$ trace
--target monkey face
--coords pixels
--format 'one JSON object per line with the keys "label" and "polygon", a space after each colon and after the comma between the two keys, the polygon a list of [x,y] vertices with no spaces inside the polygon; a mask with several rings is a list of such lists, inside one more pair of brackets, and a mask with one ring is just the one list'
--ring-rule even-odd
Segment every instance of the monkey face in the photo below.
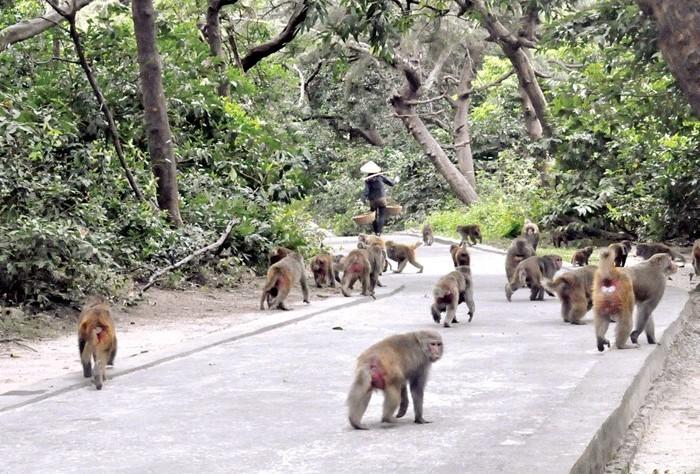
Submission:
{"label": "monkey face", "polygon": [[559,270],[562,268],[563,262],[561,257],[559,256],[557,256],[552,258],[553,261],[556,269]]}
{"label": "monkey face", "polygon": [[428,357],[431,362],[435,362],[441,358],[443,353],[443,345],[442,340],[436,339],[429,339],[427,342],[427,351]]}

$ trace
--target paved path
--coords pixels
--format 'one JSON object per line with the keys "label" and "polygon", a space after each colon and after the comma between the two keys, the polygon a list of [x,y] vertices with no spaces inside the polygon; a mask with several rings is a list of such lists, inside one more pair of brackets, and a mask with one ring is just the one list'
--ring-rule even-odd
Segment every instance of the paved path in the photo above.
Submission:
{"label": "paved path", "polygon": [[[217,336],[233,340],[185,355],[138,371],[135,362],[117,360],[116,376],[100,393],[85,384],[53,395],[51,391],[81,383],[77,358],[75,374],[43,394],[46,398],[14,409],[0,403],[0,472],[89,472],[153,472],[439,472],[472,473],[508,472],[567,473],[605,419],[620,402],[623,394],[653,348],[645,344],[639,350],[596,352],[592,325],[572,326],[561,323],[558,300],[546,296],[545,302],[530,302],[526,290],[517,291],[511,303],[505,301],[503,255],[472,250],[476,311],[474,320],[446,330],[434,324],[429,314],[431,288],[438,277],[452,269],[447,246],[436,244],[417,252],[426,272],[418,275],[409,264],[403,275],[384,275],[381,295],[394,290],[396,294],[373,301],[359,296],[329,300],[307,307],[293,300],[293,312],[280,313],[280,322],[352,300],[356,305],[334,309],[272,330],[246,336],[245,331]],[[445,358],[434,365],[423,408],[430,425],[413,425],[411,412],[395,426],[380,425],[381,394],[374,396],[365,419],[371,430],[363,432],[349,429],[343,403],[352,378],[356,354],[385,335],[421,329],[439,329],[445,340]],[[688,295],[670,287],[655,316],[659,335],[679,314]],[[352,239],[338,239],[334,244],[352,248]],[[457,313],[465,320],[466,306],[462,305]]]}

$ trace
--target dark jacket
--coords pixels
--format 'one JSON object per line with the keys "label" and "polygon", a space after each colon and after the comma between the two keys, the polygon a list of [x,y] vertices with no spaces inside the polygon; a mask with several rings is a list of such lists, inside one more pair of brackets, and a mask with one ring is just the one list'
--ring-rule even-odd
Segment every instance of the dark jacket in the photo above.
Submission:
{"label": "dark jacket", "polygon": [[370,178],[365,181],[365,188],[363,194],[363,199],[368,200],[372,200],[380,198],[385,197],[385,193],[384,184],[391,186],[395,185],[391,180],[382,175],[377,175]]}

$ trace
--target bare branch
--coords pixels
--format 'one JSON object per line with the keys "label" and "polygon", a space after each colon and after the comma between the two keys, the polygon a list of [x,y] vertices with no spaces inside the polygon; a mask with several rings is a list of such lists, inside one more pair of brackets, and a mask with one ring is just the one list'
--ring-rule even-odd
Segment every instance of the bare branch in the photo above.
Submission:
{"label": "bare branch", "polygon": [[503,82],[515,73],[515,69],[510,69],[510,70],[497,79],[490,83],[473,88],[471,92],[480,92],[489,89],[498,85]]}

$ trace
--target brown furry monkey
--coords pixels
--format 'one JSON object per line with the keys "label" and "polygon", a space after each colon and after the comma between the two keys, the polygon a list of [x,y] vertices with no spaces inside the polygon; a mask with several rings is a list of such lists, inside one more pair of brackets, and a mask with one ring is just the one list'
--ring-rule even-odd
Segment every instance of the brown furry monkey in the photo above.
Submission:
{"label": "brown furry monkey", "polygon": [[528,242],[532,246],[535,251],[538,245],[539,239],[539,227],[528,219],[525,219],[524,225],[522,231],[522,235]]}
{"label": "brown furry monkey", "polygon": [[287,256],[270,266],[267,273],[267,280],[263,290],[260,302],[260,308],[262,311],[266,300],[269,309],[276,308],[284,310],[291,309],[285,305],[285,301],[295,281],[300,283],[303,295],[303,302],[310,303],[303,258],[301,255],[295,252],[290,252]]}
{"label": "brown furry monkey", "polygon": [[527,241],[527,240],[521,237],[518,237],[513,240],[507,251],[505,263],[506,274],[508,281],[510,281],[517,265],[524,260],[535,255],[535,251]]}
{"label": "brown furry monkey", "polygon": [[453,244],[450,247],[450,251],[453,261],[454,267],[463,266],[470,266],[470,256],[468,251],[465,247]]}
{"label": "brown furry monkey", "polygon": [[[695,276],[700,276],[700,239],[697,239],[694,243],[692,250],[692,260],[694,271]],[[690,278],[692,281],[693,274],[691,274]]]}
{"label": "brown furry monkey", "polygon": [[434,240],[433,232],[432,228],[429,223],[427,223],[423,226],[422,230],[423,244],[427,246],[431,246],[433,244]]}
{"label": "brown furry monkey", "polygon": [[581,321],[585,315],[592,307],[592,294],[593,280],[597,267],[592,265],[588,265],[562,274],[558,276],[549,284],[545,283],[545,286],[557,294],[561,302],[561,315],[564,322],[570,323],[576,325],[584,324]]}
{"label": "brown furry monkey", "polygon": [[589,260],[594,250],[594,247],[588,246],[578,250],[573,254],[571,262],[573,266],[584,266],[589,265]]}
{"label": "brown furry monkey", "polygon": [[268,267],[276,263],[281,260],[289,254],[294,253],[291,249],[284,247],[280,246],[276,246],[269,252],[268,257]]}
{"label": "brown furry monkey", "polygon": [[366,250],[354,249],[343,260],[344,270],[341,282],[341,290],[344,296],[348,297],[351,295],[350,291],[357,280],[360,280],[362,287],[362,295],[375,297],[371,279],[372,268]]}
{"label": "brown furry monkey", "polygon": [[480,244],[482,241],[482,235],[480,230],[480,226],[476,224],[469,225],[460,225],[456,227],[456,232],[460,235],[462,239],[460,243],[460,247],[466,243],[471,246],[477,244],[477,239]]}
{"label": "brown furry monkey", "polygon": [[466,302],[468,308],[469,320],[470,323],[472,319],[475,311],[475,306],[473,296],[473,284],[470,267],[468,266],[458,266],[455,270],[440,278],[433,290],[434,303],[431,307],[431,314],[435,322],[439,324],[442,312],[446,313],[444,321],[444,327],[450,327],[450,323],[457,323],[456,314],[457,308],[460,303]]}
{"label": "brown furry monkey", "polygon": [[561,231],[555,230],[550,232],[551,242],[553,246],[558,248],[564,246],[568,247],[569,242],[566,231]]}
{"label": "brown furry monkey", "polygon": [[378,244],[367,245],[359,241],[358,248],[364,250],[370,264],[370,287],[373,294],[376,286],[385,286],[379,281],[379,276],[383,274],[383,270],[385,266],[385,250]]}
{"label": "brown furry monkey", "polygon": [[610,343],[605,337],[610,321],[616,321],[616,329],[615,346],[619,349],[627,349],[635,347],[627,344],[633,325],[634,294],[632,280],[628,274],[614,266],[614,255],[610,249],[603,249],[600,254],[600,263],[594,276],[593,289],[593,302],[594,320],[597,348],[601,353],[606,345],[610,348]]}
{"label": "brown furry monkey", "polygon": [[659,253],[664,253],[670,255],[675,260],[679,260],[685,264],[686,260],[682,255],[663,243],[655,243],[640,243],[636,245],[636,256],[646,260]]}
{"label": "brown furry monkey", "polygon": [[340,254],[333,255],[333,262],[332,267],[335,281],[339,283],[341,282],[340,273],[344,271],[344,264],[343,266],[344,259],[344,255]]}
{"label": "brown furry monkey", "polygon": [[619,243],[613,243],[608,246],[611,250],[613,252],[615,264],[618,267],[624,267],[626,263],[627,257],[632,248],[632,242],[628,240],[624,240]]}
{"label": "brown furry monkey", "polygon": [[382,422],[393,423],[406,414],[408,406],[407,384],[409,384],[413,402],[415,423],[429,423],[423,417],[423,398],[431,364],[443,356],[443,342],[440,334],[434,331],[417,331],[388,337],[368,348],[358,357],[354,381],[350,389],[347,399],[349,423],[356,429],[368,429],[361,422],[374,390],[384,390],[384,398]]}
{"label": "brown furry monkey", "polygon": [[418,273],[423,273],[423,266],[416,261],[416,249],[423,243],[417,242],[413,244],[402,244],[391,241],[386,241],[385,243],[388,258],[398,262],[397,270],[394,270],[394,273],[401,273],[405,267],[407,263],[411,263],[415,267],[419,269]]}
{"label": "brown furry monkey", "polygon": [[678,268],[668,254],[660,253],[653,256],[649,259],[634,266],[625,268],[625,272],[631,277],[637,310],[635,327],[630,336],[632,342],[636,344],[641,333],[645,332],[649,344],[656,344],[652,313],[660,301],[664,293],[668,276],[677,272]]}
{"label": "brown furry monkey", "polygon": [[318,288],[321,288],[325,285],[335,288],[335,282],[333,270],[333,257],[327,253],[321,253],[313,258],[310,263],[310,267],[313,274],[315,283]]}
{"label": "brown furry monkey", "polygon": [[367,245],[371,245],[375,244],[379,245],[383,248],[385,248],[385,241],[380,237],[372,235],[362,234],[358,234],[358,242],[360,242]]}
{"label": "brown furry monkey", "polygon": [[[78,343],[84,378],[93,376],[93,382],[98,390],[102,390],[103,382],[106,378],[106,365],[113,365],[117,350],[117,341],[115,329],[109,306],[103,297],[92,297],[87,301],[79,319],[78,330]],[[94,359],[94,371],[91,363]]]}
{"label": "brown furry monkey", "polygon": [[551,280],[556,272],[562,267],[562,260],[560,256],[556,255],[548,255],[546,256],[536,256],[530,257],[520,262],[515,269],[510,281],[506,284],[505,289],[507,300],[511,302],[511,296],[517,289],[526,287],[531,289],[530,301],[538,300],[543,301],[545,290],[543,283],[545,279]]}

